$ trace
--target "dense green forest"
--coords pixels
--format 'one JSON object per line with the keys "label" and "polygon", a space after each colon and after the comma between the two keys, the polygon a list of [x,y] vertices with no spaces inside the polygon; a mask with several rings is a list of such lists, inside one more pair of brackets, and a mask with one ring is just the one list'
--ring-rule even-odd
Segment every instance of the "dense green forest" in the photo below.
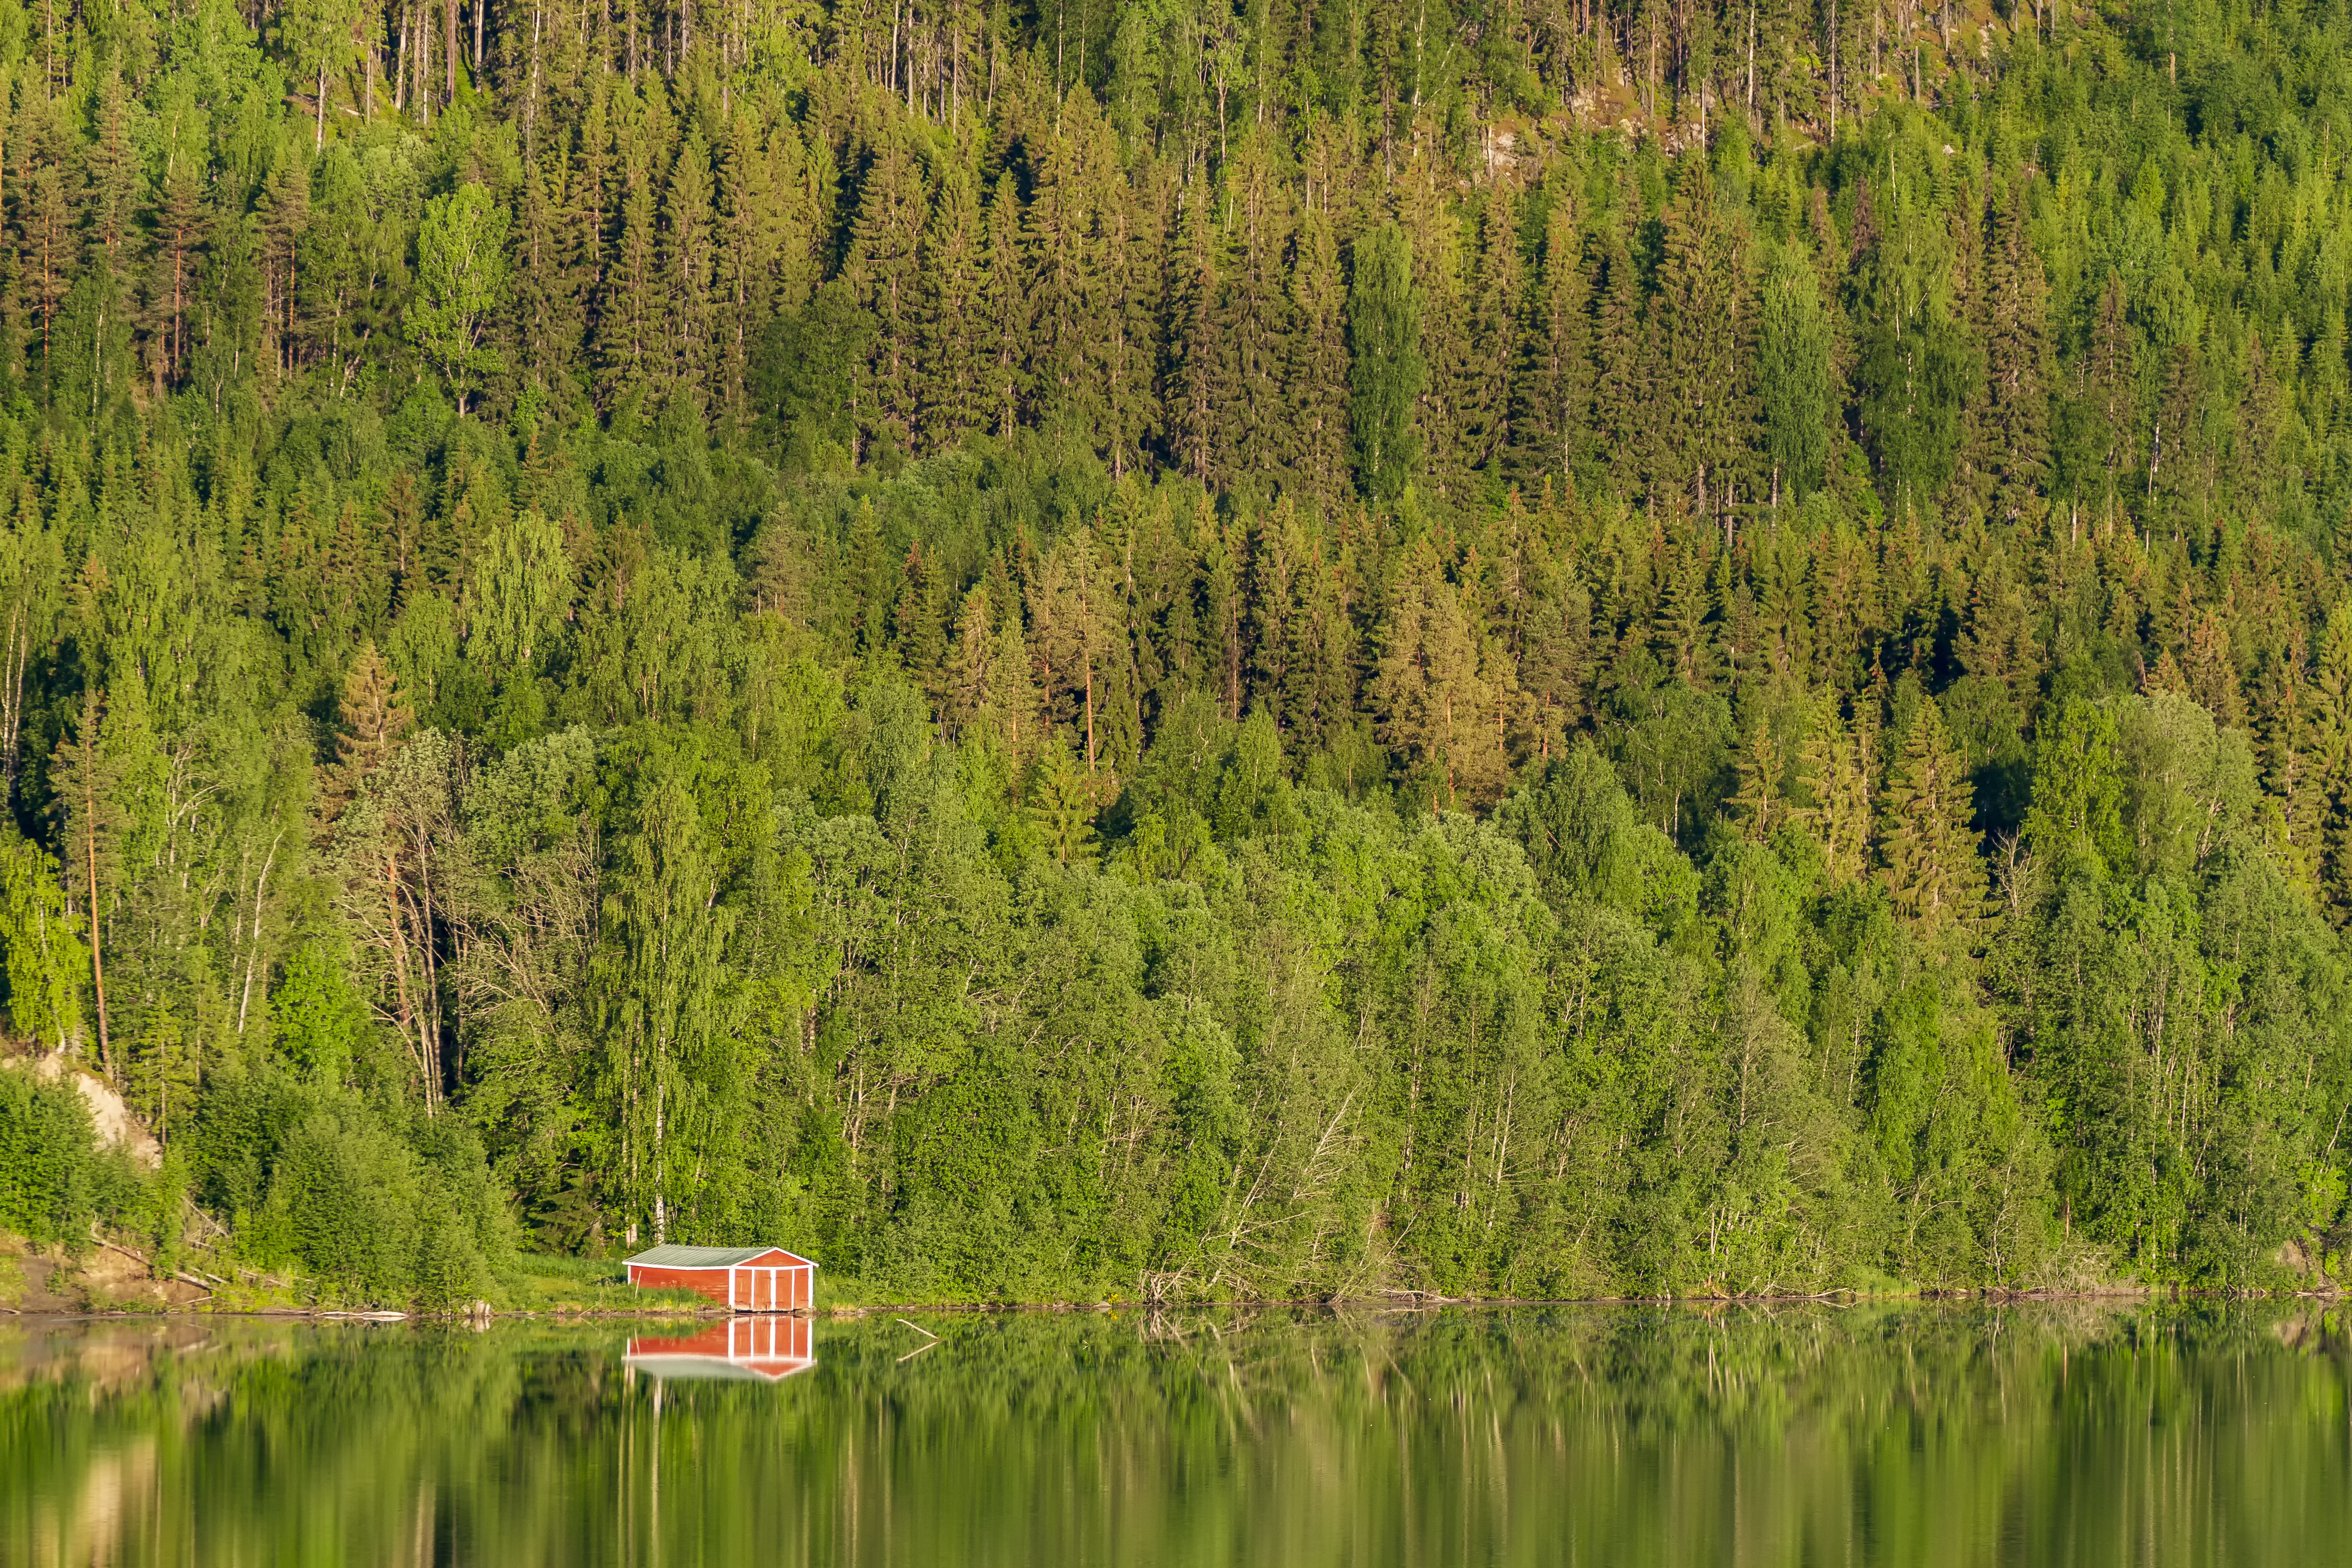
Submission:
{"label": "dense green forest", "polygon": [[[17,1071],[0,1072],[0,1223],[70,1240],[101,1219],[173,1258],[200,1245],[352,1299],[467,1299],[519,1248],[609,1255],[654,1240],[786,1242],[822,1259],[833,1287],[930,1299],[1782,1291],[2137,1280],[2252,1287],[2339,1270],[2352,1230],[2352,8],[2178,0],[2139,5],[1301,0],[485,5],[0,0],[0,765],[7,793],[0,935]],[[111,1082],[163,1145],[152,1173],[91,1149],[79,1096],[28,1066],[55,1052]]]}

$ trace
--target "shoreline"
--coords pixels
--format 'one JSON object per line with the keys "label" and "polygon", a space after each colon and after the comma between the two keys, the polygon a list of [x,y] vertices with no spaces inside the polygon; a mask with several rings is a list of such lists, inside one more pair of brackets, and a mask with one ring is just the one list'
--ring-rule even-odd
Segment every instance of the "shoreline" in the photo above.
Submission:
{"label": "shoreline", "polygon": [[1442,1298],[1409,1293],[1358,1298],[1169,1302],[931,1302],[847,1303],[764,1313],[681,1308],[489,1310],[475,1312],[424,1312],[390,1309],[209,1309],[201,1304],[169,1308],[60,1311],[0,1308],[0,1321],[96,1322],[237,1318],[272,1321],[356,1324],[376,1327],[413,1324],[486,1326],[494,1321],[561,1324],[601,1322],[709,1322],[744,1317],[793,1317],[844,1322],[894,1313],[988,1315],[1296,1310],[1428,1313],[1449,1309],[1481,1310],[1583,1307],[1643,1307],[1694,1310],[1823,1306],[1846,1310],[1874,1304],[2020,1306],[2046,1303],[2140,1300],[2254,1302],[2341,1301],[2352,1293],[2341,1287],[2296,1290],[2207,1290],[2168,1287],[2120,1286],[2096,1289],[2034,1291],[1948,1289],[1875,1293],[1854,1291],[1761,1296],[1636,1296],[1575,1298]]}

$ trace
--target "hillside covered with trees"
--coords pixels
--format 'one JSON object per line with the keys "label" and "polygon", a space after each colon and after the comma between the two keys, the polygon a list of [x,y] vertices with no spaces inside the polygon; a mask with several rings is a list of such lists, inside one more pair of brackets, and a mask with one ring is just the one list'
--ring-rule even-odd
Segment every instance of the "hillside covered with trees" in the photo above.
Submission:
{"label": "hillside covered with trees", "polygon": [[[343,1300],[470,1300],[517,1248],[608,1256],[656,1239],[794,1245],[842,1286],[910,1299],[1768,1292],[2137,1280],[2245,1288],[2340,1272],[2352,1223],[2352,14],[2340,5],[1417,0],[486,4],[0,0],[0,945],[15,1069],[0,1071],[0,1226],[75,1242],[99,1221],[157,1251],[295,1271]],[[152,1173],[94,1152],[77,1095],[28,1068],[57,1051],[118,1088],[165,1150]]]}

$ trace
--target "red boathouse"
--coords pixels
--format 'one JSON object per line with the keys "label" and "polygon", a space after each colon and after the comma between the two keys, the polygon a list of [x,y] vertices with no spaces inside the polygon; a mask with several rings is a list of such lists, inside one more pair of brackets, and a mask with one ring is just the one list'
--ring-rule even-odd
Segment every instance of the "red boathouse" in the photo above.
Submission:
{"label": "red boathouse", "polygon": [[627,1279],[632,1285],[647,1288],[688,1289],[738,1311],[784,1311],[813,1307],[815,1262],[777,1247],[710,1247],[660,1245],[626,1259]]}
{"label": "red boathouse", "polygon": [[814,1364],[811,1321],[803,1316],[737,1317],[724,1323],[714,1323],[685,1338],[644,1336],[630,1339],[625,1359],[626,1367],[659,1378],[754,1378],[774,1383],[806,1370]]}

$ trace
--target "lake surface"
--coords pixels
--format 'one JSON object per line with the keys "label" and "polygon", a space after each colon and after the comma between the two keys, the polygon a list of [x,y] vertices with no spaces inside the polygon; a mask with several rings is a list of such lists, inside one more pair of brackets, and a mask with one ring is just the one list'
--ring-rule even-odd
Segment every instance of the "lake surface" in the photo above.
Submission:
{"label": "lake surface", "polygon": [[14,1565],[841,1563],[979,1564],[2315,1564],[2352,1563],[2352,1354],[2344,1317],[2312,1310],[2067,1303],[2021,1307],[1643,1308],[908,1316],[940,1339],[897,1321],[574,1326],[0,1320],[0,1563]]}

